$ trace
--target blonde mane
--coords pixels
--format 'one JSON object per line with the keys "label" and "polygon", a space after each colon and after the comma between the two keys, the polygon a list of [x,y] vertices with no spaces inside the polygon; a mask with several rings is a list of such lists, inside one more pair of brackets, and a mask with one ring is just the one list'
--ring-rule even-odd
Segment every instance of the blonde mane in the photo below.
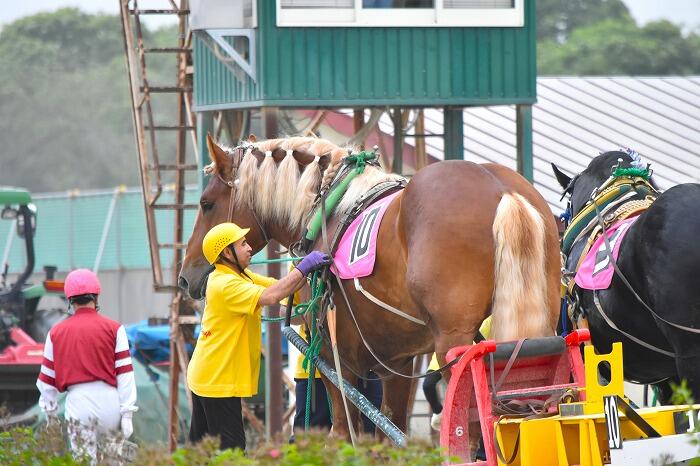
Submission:
{"label": "blonde mane", "polygon": [[[263,222],[275,222],[288,228],[293,232],[300,232],[310,212],[319,189],[330,184],[340,168],[350,148],[340,147],[326,140],[313,137],[292,137],[255,142],[249,146],[238,170],[238,180],[236,202],[241,202],[255,211]],[[402,178],[398,175],[386,173],[377,167],[368,165],[363,172],[351,182],[346,193],[335,210],[339,215],[352,207],[357,199],[380,182]],[[275,162],[274,153],[284,151],[284,156],[280,162]],[[322,172],[319,162],[323,159],[328,159],[327,168]],[[205,173],[212,173],[216,167],[213,163],[205,168]],[[252,153],[253,151],[264,154],[261,163]],[[309,163],[302,163],[299,159],[308,159],[310,155],[315,158]],[[232,149],[223,148],[231,153]]]}

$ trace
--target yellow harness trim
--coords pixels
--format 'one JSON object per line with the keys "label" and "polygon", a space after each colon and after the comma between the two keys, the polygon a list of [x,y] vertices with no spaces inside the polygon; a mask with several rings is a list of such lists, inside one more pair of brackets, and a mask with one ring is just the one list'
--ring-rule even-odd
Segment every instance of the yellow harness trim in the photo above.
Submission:
{"label": "yellow harness trim", "polygon": [[[615,178],[611,177],[601,187],[602,191],[583,209],[573,218],[565,233],[577,227],[579,222],[599,207],[613,200],[620,195],[623,186],[629,186],[637,192],[639,187],[648,190],[650,194],[643,199],[630,200],[621,205],[614,211],[606,215],[603,220],[606,229],[613,224],[639,214],[646,210],[656,199],[656,191],[647,180],[639,177],[622,177]],[[573,271],[577,271],[593,244],[602,232],[602,227],[598,224],[592,230],[588,237],[585,245]],[[587,318],[581,317],[574,319],[574,299],[569,299],[567,313],[575,328],[588,328]],[[576,286],[573,276],[567,277],[562,275],[562,295],[570,298],[574,296],[574,287]],[[562,259],[565,265],[565,258]]]}

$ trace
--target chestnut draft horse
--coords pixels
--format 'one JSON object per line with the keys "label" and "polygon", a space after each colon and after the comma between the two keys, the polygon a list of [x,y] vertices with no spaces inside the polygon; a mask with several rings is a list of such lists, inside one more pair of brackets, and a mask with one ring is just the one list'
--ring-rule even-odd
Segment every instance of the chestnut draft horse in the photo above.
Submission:
{"label": "chestnut draft horse", "polygon": [[[471,343],[483,319],[492,314],[492,339],[505,340],[554,335],[559,309],[560,258],[557,227],[548,205],[531,184],[513,170],[496,164],[478,164],[465,161],[444,161],[422,168],[388,207],[378,232],[376,265],[371,275],[360,280],[363,288],[383,302],[414,318],[410,320],[380,307],[355,290],[352,281],[343,281],[350,309],[338,287],[338,281],[333,281],[334,301],[337,309],[338,349],[344,365],[343,376],[352,384],[371,370],[382,376],[383,394],[382,410],[402,432],[406,430],[408,400],[412,379],[390,374],[385,367],[410,376],[414,356],[435,351],[443,365],[447,351],[455,346]],[[207,138],[212,164],[204,170],[212,175],[200,199],[200,207],[180,273],[179,284],[193,299],[202,299],[210,267],[202,255],[202,238],[211,227],[228,220],[251,229],[246,238],[255,252],[260,251],[271,238],[288,247],[302,237],[318,191],[332,182],[349,150],[318,138],[294,137],[242,144],[226,150]],[[332,235],[339,218],[364,193],[382,181],[400,178],[368,164],[361,175],[356,176],[328,221],[328,232]],[[346,417],[339,391],[325,380],[332,401],[334,433],[348,437]],[[327,344],[321,354],[327,362],[333,359]],[[352,407],[351,418],[356,426],[358,411]],[[323,249],[323,241],[317,241],[313,248]]]}

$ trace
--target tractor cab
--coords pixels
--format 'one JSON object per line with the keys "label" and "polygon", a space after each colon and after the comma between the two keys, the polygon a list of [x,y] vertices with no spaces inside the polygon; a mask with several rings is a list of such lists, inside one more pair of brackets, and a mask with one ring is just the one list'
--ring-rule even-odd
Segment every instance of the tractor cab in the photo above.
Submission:
{"label": "tractor cab", "polygon": [[[7,231],[4,243],[0,243],[2,253],[0,265],[0,405],[7,404],[11,412],[22,410],[34,403],[39,395],[34,385],[38,374],[43,354],[43,343],[50,328],[66,316],[63,294],[63,283],[54,279],[56,267],[49,266],[43,267],[47,277],[42,282],[34,283],[29,281],[36,265],[34,237],[36,229],[37,210],[28,191],[20,188],[2,188],[0,190],[0,222],[10,222],[9,228],[4,228],[0,231]],[[24,260],[11,273],[10,252],[15,241],[21,241]],[[50,294],[54,295],[53,309],[47,309],[45,297]]]}

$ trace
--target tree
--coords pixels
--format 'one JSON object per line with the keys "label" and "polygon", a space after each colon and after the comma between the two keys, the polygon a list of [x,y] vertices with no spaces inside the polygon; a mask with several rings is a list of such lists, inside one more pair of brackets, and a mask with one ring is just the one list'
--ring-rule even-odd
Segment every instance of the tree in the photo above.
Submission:
{"label": "tree", "polygon": [[549,40],[539,45],[539,74],[556,75],[683,75],[700,73],[700,40],[697,35],[683,36],[680,27],[665,20],[649,23],[640,29],[632,20],[606,20],[587,27],[574,30],[568,40],[563,45],[554,40]]}
{"label": "tree", "polygon": [[536,6],[537,26],[537,35],[538,41],[550,40],[564,43],[571,35],[574,30],[592,25],[604,20],[614,20],[625,21],[631,19],[629,11],[622,0],[537,0]]}
{"label": "tree", "polygon": [[[89,15],[74,9],[62,9],[52,13],[43,13],[21,19],[4,27],[0,33],[0,130],[0,148],[1,154],[0,185],[16,185],[26,187],[33,191],[53,191],[77,188],[104,188],[122,184],[135,185],[139,182],[120,20],[117,15]],[[172,83],[175,78],[176,62],[172,57],[157,57],[149,62],[149,74],[154,83]],[[173,27],[154,32],[145,29],[144,33],[154,46],[173,46],[175,34]],[[156,124],[170,125],[174,119],[174,102],[156,102],[155,113]],[[159,142],[160,151],[174,150],[174,137]]]}

